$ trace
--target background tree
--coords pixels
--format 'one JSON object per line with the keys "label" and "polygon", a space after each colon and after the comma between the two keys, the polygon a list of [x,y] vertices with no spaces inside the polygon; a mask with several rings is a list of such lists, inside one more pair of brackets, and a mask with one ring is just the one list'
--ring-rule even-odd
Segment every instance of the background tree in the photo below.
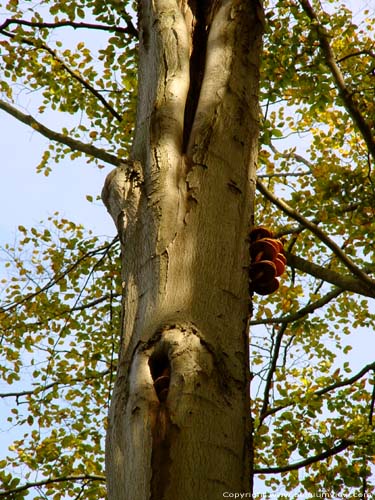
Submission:
{"label": "background tree", "polygon": [[[205,439],[204,452],[210,454],[212,444],[222,451],[207,465],[221,472],[221,459],[232,476],[241,471],[243,478],[212,487],[220,491],[250,488],[251,469],[272,491],[315,494],[318,486],[343,495],[369,496],[372,491],[374,380],[374,361],[351,371],[350,345],[359,342],[363,326],[373,330],[373,245],[374,77],[373,20],[365,10],[357,27],[349,10],[338,3],[326,6],[301,0],[267,3],[261,86],[262,117],[256,222],[275,227],[278,236],[284,236],[290,268],[279,292],[266,298],[254,297],[251,339],[253,445],[243,460],[236,459],[246,427],[240,420],[246,408],[246,348],[243,323],[248,308],[246,274],[248,259],[246,233],[251,217],[251,190],[245,187],[244,158],[254,146],[256,117],[254,103],[256,52],[249,50],[251,42],[246,15],[239,20],[234,9],[232,24],[221,22],[226,3],[194,11],[196,22],[186,23],[174,2],[159,3],[163,8],[155,14],[143,9],[140,33],[151,32],[150,39],[139,38],[148,60],[140,58],[140,100],[134,146],[130,154],[134,119],[137,32],[126,4],[47,2],[29,11],[15,1],[6,4],[7,18],[0,27],[2,67],[0,108],[52,140],[38,168],[48,174],[51,165],[63,157],[84,155],[97,164],[123,165],[107,184],[110,206],[120,230],[127,266],[119,279],[119,241],[100,241],[72,222],[51,218],[48,228],[20,228],[18,243],[5,248],[9,270],[4,286],[1,320],[2,379],[15,387],[1,392],[2,399],[14,401],[8,425],[21,427],[20,436],[1,463],[2,496],[45,498],[104,498],[103,435],[114,370],[113,355],[117,350],[121,285],[124,281],[128,294],[137,286],[142,314],[135,315],[135,292],[127,307],[127,320],[135,323],[133,341],[140,337],[129,364],[122,340],[118,392],[130,366],[140,386],[124,385],[130,388],[131,433],[138,431],[139,414],[150,419],[154,434],[144,436],[154,476],[142,461],[146,455],[135,456],[134,474],[149,470],[141,486],[160,496],[164,478],[173,471],[165,457],[172,449],[174,458],[195,445],[187,424]],[[107,36],[106,49],[94,54],[81,41],[77,48],[66,48],[56,36],[69,28],[97,30]],[[21,89],[32,89],[44,120],[37,120],[17,106]],[[161,403],[153,387],[162,367],[170,378],[167,406]],[[207,472],[198,459],[201,447],[185,455],[198,486]],[[177,424],[190,441],[175,451],[164,430]],[[78,117],[76,126],[55,131],[53,109]],[[207,42],[207,78],[202,76],[201,50],[189,53],[189,39],[196,48]],[[224,278],[234,286],[221,287],[220,259],[225,273],[227,259],[232,262],[232,275]],[[226,59],[210,77],[210,53]],[[165,78],[156,89],[156,60],[163,66]],[[231,57],[240,59],[244,74],[236,66],[226,71]],[[219,87],[228,76],[231,99]],[[190,351],[186,359],[176,345],[176,339]],[[190,409],[193,414],[183,426],[179,418]],[[190,67],[197,87],[187,87]],[[255,2],[245,10],[256,21]],[[110,190],[123,182],[118,198]],[[146,143],[161,152],[150,156]],[[220,103],[215,122],[210,111]],[[181,162],[181,151],[194,162]],[[212,422],[212,435],[207,436],[207,421]],[[146,70],[155,77],[142,82]],[[164,407],[180,410],[169,416]],[[203,77],[201,101],[196,103]],[[177,286],[188,275],[187,286]],[[189,104],[182,122],[185,99]],[[183,260],[175,260],[184,247]],[[125,207],[127,219],[118,214]],[[153,57],[168,48],[162,58]],[[222,193],[217,185],[229,187]]]}

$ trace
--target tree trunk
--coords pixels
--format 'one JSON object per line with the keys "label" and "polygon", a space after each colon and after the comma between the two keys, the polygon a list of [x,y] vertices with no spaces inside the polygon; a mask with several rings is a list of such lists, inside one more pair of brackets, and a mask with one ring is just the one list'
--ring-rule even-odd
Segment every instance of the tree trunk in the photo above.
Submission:
{"label": "tree trunk", "polygon": [[117,226],[122,244],[123,286],[123,326],[116,382],[110,411],[106,453],[109,500],[115,500],[209,500],[222,498],[224,491],[251,491],[248,341],[247,321],[250,305],[248,290],[248,233],[252,226],[259,113],[258,107],[259,54],[261,49],[262,11],[257,0],[140,0],[139,5],[140,48],[139,59],[139,90],[136,129],[132,159],[109,175],[103,190],[103,198]]}

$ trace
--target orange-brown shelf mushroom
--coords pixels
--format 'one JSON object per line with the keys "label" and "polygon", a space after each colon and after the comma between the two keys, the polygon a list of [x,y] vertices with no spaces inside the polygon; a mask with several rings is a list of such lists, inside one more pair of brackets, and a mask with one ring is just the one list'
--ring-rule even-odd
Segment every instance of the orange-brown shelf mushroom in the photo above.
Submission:
{"label": "orange-brown shelf mushroom", "polygon": [[279,281],[277,277],[282,275],[285,271],[286,259],[284,254],[283,243],[279,240],[273,237],[272,233],[269,229],[260,226],[254,229],[250,234],[250,251],[251,263],[249,275],[250,281],[250,291],[263,295],[271,294],[279,288]]}
{"label": "orange-brown shelf mushroom", "polygon": [[277,278],[273,278],[271,281],[264,283],[255,283],[254,286],[253,291],[259,294],[260,295],[268,295],[278,290],[279,286],[279,281]]}
{"label": "orange-brown shelf mushroom", "polygon": [[272,243],[263,239],[261,239],[256,241],[251,245],[250,249],[250,253],[252,262],[257,262],[263,260],[274,260],[279,252],[277,247]]}
{"label": "orange-brown shelf mushroom", "polygon": [[250,234],[250,241],[253,242],[259,239],[268,238],[272,238],[272,232],[268,229],[264,227],[260,226],[253,229]]}
{"label": "orange-brown shelf mushroom", "polygon": [[277,270],[274,262],[267,260],[262,260],[255,263],[251,265],[249,274],[251,279],[253,282],[264,281],[266,282],[271,280],[276,277]]}

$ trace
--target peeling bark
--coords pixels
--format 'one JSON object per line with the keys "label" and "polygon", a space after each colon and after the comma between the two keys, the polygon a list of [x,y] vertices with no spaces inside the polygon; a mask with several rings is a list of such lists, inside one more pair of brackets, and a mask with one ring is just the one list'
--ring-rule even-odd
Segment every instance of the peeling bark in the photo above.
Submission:
{"label": "peeling bark", "polygon": [[246,0],[153,0],[141,0],[139,8],[140,45],[139,88],[136,132],[132,158],[108,177],[102,196],[116,224],[122,244],[124,296],[123,325],[117,377],[110,411],[106,453],[109,500],[173,499],[220,499],[224,491],[250,491],[250,438],[248,344],[247,322],[249,310],[248,281],[248,234],[252,225],[258,128],[258,71],[262,28],[261,11],[258,2]]}

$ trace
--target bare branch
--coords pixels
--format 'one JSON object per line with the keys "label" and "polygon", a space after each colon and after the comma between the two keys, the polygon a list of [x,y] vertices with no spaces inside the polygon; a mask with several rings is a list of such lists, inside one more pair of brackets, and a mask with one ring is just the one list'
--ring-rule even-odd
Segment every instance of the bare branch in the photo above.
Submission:
{"label": "bare branch", "polygon": [[[289,226],[284,230],[279,230],[277,233],[277,237],[279,238],[286,235],[293,234],[298,234],[302,232],[302,231],[306,229],[302,224],[294,226]],[[339,208],[341,209],[336,209],[336,214],[344,214],[352,212],[360,208],[360,204],[355,202],[344,205]],[[320,221],[319,216],[318,216],[311,220],[317,225]],[[366,272],[370,272],[367,269]],[[262,176],[257,176],[260,177]]]}
{"label": "bare branch", "polygon": [[36,22],[28,21],[20,19],[6,19],[0,26],[0,31],[6,29],[13,24],[20,25],[37,28],[41,28],[54,29],[62,27],[71,27],[75,29],[88,29],[105,31],[109,32],[113,32],[124,33],[134,37],[138,39],[138,32],[130,20],[126,19],[127,27],[114,26],[99,24],[94,24],[81,22],[65,21],[61,21],[52,23],[42,22]]}
{"label": "bare branch", "polygon": [[48,139],[65,145],[69,147],[74,151],[78,151],[98,159],[115,166],[122,165],[123,161],[115,156],[90,144],[86,144],[61,133],[55,131],[48,128],[31,116],[23,113],[12,105],[4,101],[0,100],[0,108],[21,122],[27,125]]}
{"label": "bare branch", "polygon": [[326,63],[331,72],[340,96],[342,98],[344,105],[360,132],[368,148],[369,152],[375,160],[375,141],[372,128],[366,121],[361,113],[357,104],[353,98],[353,95],[347,86],[343,75],[339,67],[336,62],[335,55],[331,46],[329,33],[319,21],[318,16],[308,0],[299,0],[304,11],[310,19],[316,31],[320,46],[325,58]]}
{"label": "bare branch", "polygon": [[31,488],[37,487],[44,486],[55,483],[73,481],[94,481],[105,482],[105,477],[97,475],[76,475],[78,476],[71,475],[73,476],[68,476],[56,478],[51,478],[44,480],[36,482],[31,482],[15,488],[5,491],[0,491],[0,498],[10,498],[10,496],[27,490]]}
{"label": "bare branch", "polygon": [[297,221],[312,232],[316,236],[328,247],[329,247],[342,263],[355,275],[362,281],[368,290],[369,293],[375,294],[375,281],[372,279],[355,264],[329,236],[315,224],[304,217],[283,201],[277,197],[267,189],[261,181],[257,180],[257,188],[262,194],[286,214]]}
{"label": "bare branch", "polygon": [[354,444],[354,441],[348,440],[342,440],[339,444],[332,448],[326,451],[319,454],[296,463],[284,466],[276,467],[258,468],[254,469],[254,474],[273,474],[287,472],[305,467],[314,463],[322,461],[343,451]]}
{"label": "bare branch", "polygon": [[58,56],[56,52],[47,46],[43,44],[42,48],[52,56],[65,70],[71,77],[77,81],[97,99],[101,102],[106,109],[110,112],[112,116],[116,118],[120,122],[122,122],[123,118],[95,88],[76,71],[74,71]]}

